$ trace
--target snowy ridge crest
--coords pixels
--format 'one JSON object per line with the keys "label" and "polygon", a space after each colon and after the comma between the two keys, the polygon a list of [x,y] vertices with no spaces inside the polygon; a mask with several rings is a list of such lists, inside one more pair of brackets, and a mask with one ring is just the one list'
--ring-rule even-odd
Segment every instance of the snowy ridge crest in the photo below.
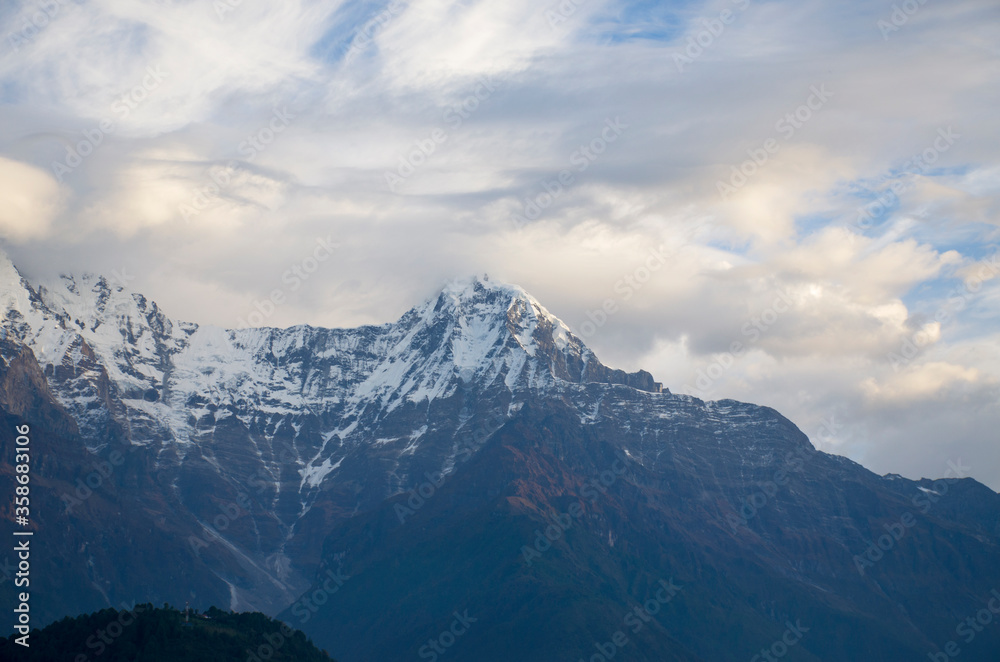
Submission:
{"label": "snowy ridge crest", "polygon": [[[482,389],[502,389],[514,401],[525,390],[554,388],[559,382],[624,382],[605,368],[569,328],[520,287],[491,281],[486,275],[456,280],[394,323],[350,329],[327,329],[304,326],[232,330],[171,320],[143,296],[97,275],[69,276],[32,286],[3,255],[0,259],[0,303],[4,310],[3,326],[33,350],[58,399],[75,416],[95,449],[107,435],[108,411],[132,432],[132,443],[153,439],[178,445],[182,456],[192,444],[210,443],[217,428],[232,417],[248,429],[261,430],[266,443],[281,425],[293,425],[296,417],[311,415],[330,426],[296,450],[304,474],[323,454],[328,444],[373,442],[372,430],[400,407],[427,406],[473,384]],[[270,452],[260,448],[261,459]]]}

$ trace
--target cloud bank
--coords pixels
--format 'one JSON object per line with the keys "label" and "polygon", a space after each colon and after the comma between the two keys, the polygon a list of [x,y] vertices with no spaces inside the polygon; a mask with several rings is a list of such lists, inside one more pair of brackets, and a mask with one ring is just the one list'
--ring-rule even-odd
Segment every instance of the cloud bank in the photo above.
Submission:
{"label": "cloud bank", "polygon": [[[278,286],[288,297],[262,324],[347,326],[392,320],[455,275],[481,271],[523,285],[561,317],[611,366],[648,369],[671,389],[713,399],[729,397],[772,405],[796,421],[821,449],[848,455],[879,472],[940,476],[959,458],[984,482],[1000,490],[1000,376],[998,247],[1000,6],[990,1],[887,3],[730,0],[668,3],[574,0],[553,3],[417,0],[402,2],[56,0],[6,3],[0,13],[0,122],[1,233],[6,251],[32,276],[59,271],[118,271],[175,317],[235,328]],[[319,243],[336,247],[314,272],[292,277]]]}

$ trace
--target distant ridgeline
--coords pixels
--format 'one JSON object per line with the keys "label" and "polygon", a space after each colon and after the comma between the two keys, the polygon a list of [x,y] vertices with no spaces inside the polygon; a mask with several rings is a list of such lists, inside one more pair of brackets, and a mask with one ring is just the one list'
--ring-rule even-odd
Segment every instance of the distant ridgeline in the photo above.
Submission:
{"label": "distant ridgeline", "polygon": [[106,609],[87,615],[63,619],[31,633],[29,649],[14,642],[16,635],[0,640],[0,660],[35,662],[133,662],[137,660],[150,662],[334,662],[325,651],[318,650],[303,633],[260,613],[231,613],[212,607],[204,614],[186,613],[168,605],[158,608],[145,604],[136,606],[130,611]]}

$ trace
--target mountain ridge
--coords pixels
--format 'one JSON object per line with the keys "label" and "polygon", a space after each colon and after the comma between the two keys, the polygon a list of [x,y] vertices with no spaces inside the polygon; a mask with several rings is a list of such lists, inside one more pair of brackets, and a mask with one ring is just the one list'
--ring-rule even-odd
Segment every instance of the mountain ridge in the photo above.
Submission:
{"label": "mountain ridge", "polygon": [[[827,629],[802,639],[789,659],[913,658],[946,640],[948,618],[971,611],[981,584],[1000,581],[1000,495],[968,478],[946,484],[877,476],[848,459],[821,453],[793,423],[771,408],[728,400],[708,401],[669,392],[644,372],[626,373],[606,367],[569,329],[522,289],[477,278],[456,281],[391,323],[348,329],[297,327],[230,330],[172,320],[147,298],[96,276],[71,276],[38,287],[1,264],[0,413],[8,423],[30,420],[49,447],[33,478],[41,493],[34,524],[60,542],[42,549],[38,615],[42,620],[131,600],[229,604],[231,609],[280,613],[346,662],[414,655],[461,611],[476,605],[484,618],[455,646],[472,659],[548,660],[557,655],[586,655],[618,634],[609,627],[662,580],[678,579],[681,593],[631,642],[636,660],[740,660],[781,635],[788,619],[807,618]],[[12,483],[9,440],[0,437],[0,484]],[[537,624],[558,621],[560,636]],[[0,595],[14,589],[0,578]]]}
{"label": "mountain ridge", "polygon": [[[208,537],[232,548],[233,563],[260,577],[246,590],[225,570],[221,577],[232,594],[230,606],[272,610],[298,588],[329,522],[411,488],[426,473],[448,474],[533,393],[573,381],[599,380],[658,390],[649,373],[630,374],[606,368],[568,329],[522,289],[476,277],[455,281],[393,323],[348,329],[326,329],[308,326],[230,330],[172,319],[146,297],[99,275],[66,276],[37,285],[30,284],[5,256],[0,261],[0,302],[5,308],[0,333],[23,343],[36,357],[48,390],[76,424],[87,452],[97,456],[144,447],[143,460],[166,487],[166,499]],[[251,531],[219,531],[211,525],[221,502],[253,504],[246,511]],[[490,393],[489,401],[451,412],[457,393]],[[440,426],[426,425],[429,410],[440,411]],[[297,564],[285,552],[299,543],[314,551],[297,550]]]}

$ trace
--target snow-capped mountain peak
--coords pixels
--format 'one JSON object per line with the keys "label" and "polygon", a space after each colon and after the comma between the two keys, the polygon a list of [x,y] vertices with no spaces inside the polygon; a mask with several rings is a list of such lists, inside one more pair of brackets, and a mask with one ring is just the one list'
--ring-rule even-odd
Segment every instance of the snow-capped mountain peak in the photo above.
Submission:
{"label": "snow-capped mountain peak", "polygon": [[427,408],[473,386],[514,406],[529,391],[591,381],[621,383],[648,390],[659,390],[647,373],[627,374],[605,368],[569,328],[522,288],[480,276],[453,280],[427,301],[406,313],[395,323],[351,329],[325,329],[306,326],[231,330],[171,320],[152,301],[117,282],[96,275],[66,276],[37,285],[28,284],[4,255],[0,260],[3,325],[31,347],[62,404],[73,414],[93,448],[99,448],[116,424],[171,445],[182,455],[209,441],[228,418],[249,430],[260,429],[267,445],[281,424],[296,425],[295,419],[320,417],[325,427],[295,450],[304,472],[326,463],[329,444],[366,445],[375,429],[390,416],[403,416],[414,407]]}
{"label": "snow-capped mountain peak", "polygon": [[534,355],[535,351],[533,333],[540,326],[547,331],[551,329],[552,335],[543,337],[542,342],[551,340],[558,348],[563,349],[568,345],[571,333],[569,327],[549,311],[536,299],[520,286],[494,281],[487,275],[452,280],[442,290],[437,299],[437,306],[443,300],[458,310],[472,308],[486,312],[490,310],[506,315],[510,330],[521,345],[529,354]]}

